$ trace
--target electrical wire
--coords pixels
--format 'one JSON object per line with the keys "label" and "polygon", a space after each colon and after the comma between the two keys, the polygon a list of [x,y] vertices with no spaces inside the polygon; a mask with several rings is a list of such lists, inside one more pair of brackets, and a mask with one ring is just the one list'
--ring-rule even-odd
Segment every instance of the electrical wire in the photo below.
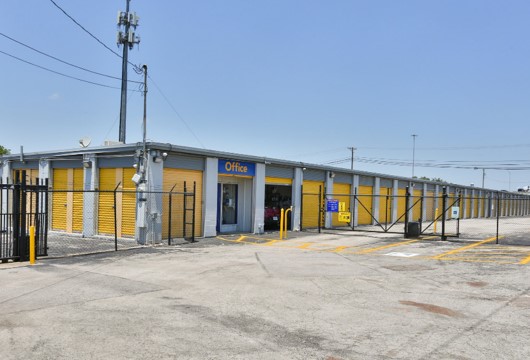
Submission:
{"label": "electrical wire", "polygon": [[[20,58],[11,54],[8,53],[1,50],[0,49],[0,53],[25,63],[41,69],[58,75],[79,81],[102,87],[110,88],[115,89],[121,89],[118,87],[116,87],[99,83],[79,78],[62,73],[31,62]],[[136,90],[130,90],[133,91],[138,91]]]}
{"label": "electrical wire", "polygon": [[[48,0],[66,16],[85,32],[112,53],[117,56],[121,59],[123,59],[122,55],[121,55],[109,47],[105,44],[89,31],[84,27],[70,15],[53,0]],[[129,61],[126,62],[136,69],[140,69],[140,66],[134,64]]]}
{"label": "electrical wire", "polygon": [[66,16],[84,31],[108,50],[120,58],[122,58],[122,56],[106,45],[94,35],[89,31],[85,28],[71,16],[63,9],[53,0],[48,0],[56,7]]}
{"label": "electrical wire", "polygon": [[[495,160],[483,161],[461,160],[453,160],[440,162],[432,160],[427,160],[423,161],[414,162],[414,166],[419,167],[445,168],[468,169],[513,170],[530,170],[530,160]],[[376,158],[356,157],[353,161],[364,163],[393,166],[411,166],[413,162],[406,160]],[[351,162],[351,157],[329,161],[322,164],[328,165],[337,165]]]}
{"label": "electrical wire", "polygon": [[[60,59],[54,56],[50,55],[32,47],[13,38],[5,34],[0,32],[0,36],[2,36],[12,41],[33,51],[45,56],[62,63],[81,70],[94,74],[112,79],[121,80],[121,78],[101,73],[76,65]],[[128,80],[128,82],[135,83],[142,83],[137,81]]]}
{"label": "electrical wire", "polygon": [[193,136],[201,146],[204,150],[205,149],[204,145],[193,131],[186,121],[184,119],[175,108],[164,93],[162,91],[150,75],[148,75],[148,77],[155,86],[157,90],[168,104],[173,111],[186,127],[188,130]]}

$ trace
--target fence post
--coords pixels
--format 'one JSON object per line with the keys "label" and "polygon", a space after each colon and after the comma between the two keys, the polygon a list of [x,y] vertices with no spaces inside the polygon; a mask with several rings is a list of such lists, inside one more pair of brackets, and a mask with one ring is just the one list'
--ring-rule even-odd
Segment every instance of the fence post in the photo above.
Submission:
{"label": "fence post", "polygon": [[409,216],[410,198],[409,187],[408,185],[406,188],[406,193],[405,198],[406,196],[405,210],[404,229],[404,237],[407,238],[408,238],[409,234],[408,230]]}
{"label": "fence post", "polygon": [[114,207],[114,235],[115,247],[115,251],[118,251],[118,246],[117,223],[117,190],[121,184],[121,182],[119,182],[117,186],[115,188],[113,193]]}
{"label": "fence post", "polygon": [[301,185],[301,191],[300,208],[300,223],[299,225],[300,231],[303,231],[303,213],[304,205],[303,207],[304,199],[303,185]]}
{"label": "fence post", "polygon": [[319,188],[318,213],[318,233],[321,233],[321,225],[323,209],[322,206],[322,187],[320,184]]}
{"label": "fence post", "polygon": [[499,242],[499,225],[500,213],[499,209],[500,203],[500,197],[498,192],[497,194],[497,203],[496,220],[496,244],[500,243]]}
{"label": "fence post", "polygon": [[192,214],[192,237],[191,242],[195,242],[195,223],[196,217],[195,219],[196,201],[196,181],[194,181],[193,186],[193,195]]}
{"label": "fence post", "polygon": [[446,209],[447,203],[447,190],[445,186],[443,186],[442,189],[442,237],[441,235],[442,240],[447,240],[447,238],[445,234],[446,212],[448,210]]}
{"label": "fence post", "polygon": [[177,184],[175,183],[169,192],[169,206],[168,213],[169,211],[168,218],[168,245],[171,245],[172,235],[172,193]]}
{"label": "fence post", "polygon": [[27,224],[27,200],[26,175],[26,171],[23,169],[22,174],[20,181],[20,190],[18,195],[20,198],[20,211],[17,215],[20,219],[19,242],[19,251],[20,261],[29,261],[29,248],[28,250],[29,242],[26,226]]}
{"label": "fence post", "polygon": [[183,237],[186,241],[187,229],[187,215],[186,217],[187,209],[187,184],[185,180],[183,190],[184,190],[183,201]]}

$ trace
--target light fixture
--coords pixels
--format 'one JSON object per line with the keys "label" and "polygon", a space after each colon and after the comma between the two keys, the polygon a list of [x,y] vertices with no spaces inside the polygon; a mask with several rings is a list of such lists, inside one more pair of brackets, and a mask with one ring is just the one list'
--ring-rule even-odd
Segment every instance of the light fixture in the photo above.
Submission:
{"label": "light fixture", "polygon": [[168,156],[168,153],[166,152],[160,153],[160,151],[153,151],[152,154],[153,158],[153,162],[157,163],[161,163],[161,162],[166,160]]}
{"label": "light fixture", "polygon": [[85,158],[84,160],[83,158],[83,167],[86,168],[91,168],[92,164],[92,161],[91,163],[90,159]]}
{"label": "light fixture", "polygon": [[330,172],[329,175],[330,178],[334,178],[336,174],[334,172]]}

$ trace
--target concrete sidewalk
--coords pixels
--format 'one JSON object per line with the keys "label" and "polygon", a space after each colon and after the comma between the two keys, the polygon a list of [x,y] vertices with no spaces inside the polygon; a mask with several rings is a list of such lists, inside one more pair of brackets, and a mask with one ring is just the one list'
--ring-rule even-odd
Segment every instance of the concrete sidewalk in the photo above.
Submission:
{"label": "concrete sidewalk", "polygon": [[529,266],[447,262],[386,256],[353,255],[289,248],[259,246],[209,239],[188,246],[147,248],[73,258],[40,260],[36,266],[0,265],[0,359],[384,359],[476,359],[491,358],[514,359],[530,358],[530,301]]}

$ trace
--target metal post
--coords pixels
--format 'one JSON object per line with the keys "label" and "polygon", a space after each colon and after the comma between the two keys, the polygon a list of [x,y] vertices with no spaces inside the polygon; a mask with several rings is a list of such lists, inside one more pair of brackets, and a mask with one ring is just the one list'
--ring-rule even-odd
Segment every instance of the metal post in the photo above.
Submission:
{"label": "metal post", "polygon": [[323,209],[322,204],[322,186],[319,186],[318,205],[318,233],[321,233],[321,225]]}
{"label": "metal post", "polygon": [[[119,141],[125,144],[126,142],[126,117],[127,95],[127,77],[128,55],[129,44],[128,41],[128,36],[130,28],[130,23],[128,18],[127,18],[125,22],[125,36],[123,40],[122,74],[121,93],[120,113],[119,136]],[[130,0],[126,0],[126,17],[130,16],[129,15]]]}
{"label": "metal post", "polygon": [[447,190],[445,186],[442,189],[442,234],[441,239],[443,240],[447,240],[447,238],[445,234],[446,211],[447,199]]}
{"label": "metal post", "polygon": [[169,193],[169,201],[168,227],[168,245],[171,245],[172,235],[172,193],[175,187],[176,187],[176,182],[171,189]]}
{"label": "metal post", "polygon": [[30,247],[29,252],[30,250],[29,256],[30,254],[29,259],[31,265],[34,265],[35,263],[35,226],[30,226]]}
{"label": "metal post", "polygon": [[195,242],[195,221],[196,221],[195,217],[196,201],[196,183],[194,180],[193,191],[193,197],[192,216],[192,237],[191,242]]}
{"label": "metal post", "polygon": [[497,194],[497,203],[496,220],[496,244],[500,243],[499,242],[499,223],[500,213],[499,209],[500,205],[500,197],[498,192]]}
{"label": "metal post", "polygon": [[20,217],[20,227],[19,238],[20,244],[19,251],[20,261],[29,261],[29,252],[28,250],[29,240],[27,236],[27,228],[26,230],[27,222],[27,205],[26,190],[27,192],[26,183],[26,172],[24,169],[22,172],[22,176],[20,180],[20,185],[21,185],[19,194],[20,198],[20,213],[16,215]]}
{"label": "metal post", "polygon": [[303,231],[303,213],[304,205],[303,207],[304,198],[303,185],[301,185],[301,191],[300,208],[300,223],[299,225],[300,231]]}
{"label": "metal post", "polygon": [[413,138],[413,149],[412,170],[412,178],[414,178],[415,159],[415,145],[417,134],[413,134],[411,135]]}
{"label": "metal post", "polygon": [[114,202],[114,233],[115,247],[115,251],[118,251],[118,243],[117,224],[117,190],[121,184],[121,182],[120,181],[114,190],[113,194]]}
{"label": "metal post", "polygon": [[407,186],[406,189],[406,195],[405,214],[405,220],[404,229],[404,237],[407,238],[409,237],[408,225],[409,221],[409,213],[410,199],[409,186]]}
{"label": "metal post", "polygon": [[184,182],[184,186],[183,191],[184,189],[183,202],[183,237],[186,241],[187,227],[187,215],[186,217],[187,209],[187,185],[185,180]]}

